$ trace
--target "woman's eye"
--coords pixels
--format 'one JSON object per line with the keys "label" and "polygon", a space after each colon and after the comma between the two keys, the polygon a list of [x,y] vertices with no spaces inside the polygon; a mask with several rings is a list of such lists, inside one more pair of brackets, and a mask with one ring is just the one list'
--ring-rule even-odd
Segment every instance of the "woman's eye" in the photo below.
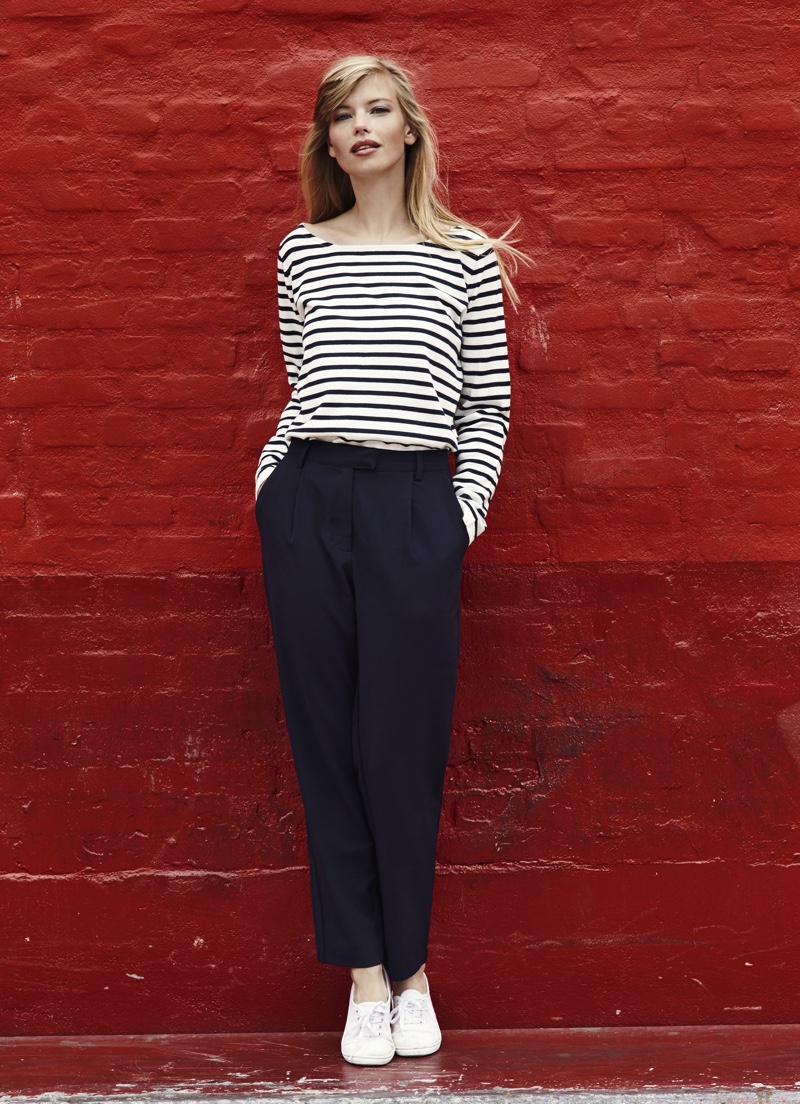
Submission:
{"label": "woman's eye", "polygon": [[[343,120],[349,116],[350,113],[344,112],[334,116],[333,119],[334,122],[338,122]],[[372,109],[370,109],[374,112],[384,112],[384,113],[389,111],[388,107],[379,106]]]}

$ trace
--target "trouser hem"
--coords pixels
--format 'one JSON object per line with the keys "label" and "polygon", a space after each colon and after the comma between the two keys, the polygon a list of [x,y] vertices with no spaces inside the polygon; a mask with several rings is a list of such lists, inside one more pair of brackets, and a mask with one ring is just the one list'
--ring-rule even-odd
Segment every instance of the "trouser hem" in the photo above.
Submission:
{"label": "trouser hem", "polygon": [[344,967],[352,969],[357,968],[366,968],[377,965],[381,965],[384,961],[385,955],[381,952],[365,955],[327,953],[317,952],[317,958],[320,963]]}

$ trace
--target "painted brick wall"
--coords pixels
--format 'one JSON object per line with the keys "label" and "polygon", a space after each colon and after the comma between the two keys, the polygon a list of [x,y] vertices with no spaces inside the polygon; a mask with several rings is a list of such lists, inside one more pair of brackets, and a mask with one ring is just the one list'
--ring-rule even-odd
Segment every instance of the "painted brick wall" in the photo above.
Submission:
{"label": "painted brick wall", "polygon": [[515,400],[506,460],[486,532],[466,554],[462,667],[442,828],[429,964],[443,1027],[798,1022],[800,807],[800,410],[797,345],[800,245],[798,194],[800,12],[789,2],[509,2],[418,0],[386,9],[364,0],[241,0],[5,0],[0,52],[3,128],[0,188],[0,503],[2,626],[0,903],[3,937],[0,1034],[340,1029],[347,974],[315,963],[302,817],[271,652],[253,507],[254,465],[289,395],[275,330],[275,245],[301,217],[294,164],[318,77],[337,56],[372,50],[410,63],[440,136],[455,210],[494,231],[523,214],[522,238],[536,265],[520,273],[521,313],[508,310]]}

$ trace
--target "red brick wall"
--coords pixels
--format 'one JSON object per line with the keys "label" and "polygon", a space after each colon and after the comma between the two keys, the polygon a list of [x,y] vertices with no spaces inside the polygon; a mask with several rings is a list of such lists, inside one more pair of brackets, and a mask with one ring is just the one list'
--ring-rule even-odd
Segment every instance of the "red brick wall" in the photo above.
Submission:
{"label": "red brick wall", "polygon": [[0,1033],[340,1029],[347,972],[315,964],[302,815],[278,694],[253,513],[254,465],[289,395],[275,329],[274,247],[304,213],[297,198],[295,159],[318,77],[337,56],[369,50],[410,62],[439,133],[456,211],[499,231],[518,213],[535,268],[520,273],[521,312],[508,309],[515,401],[505,466],[484,534],[466,554],[462,667],[442,829],[429,965],[445,1027],[798,1021],[800,938],[797,931],[800,701],[800,408],[796,346],[800,253],[796,71],[800,14],[790,3],[500,3],[475,8],[441,0],[383,9],[363,0],[278,0],[150,0],[6,0],[0,75],[4,111],[0,235],[0,528],[3,552],[0,890],[4,952]]}

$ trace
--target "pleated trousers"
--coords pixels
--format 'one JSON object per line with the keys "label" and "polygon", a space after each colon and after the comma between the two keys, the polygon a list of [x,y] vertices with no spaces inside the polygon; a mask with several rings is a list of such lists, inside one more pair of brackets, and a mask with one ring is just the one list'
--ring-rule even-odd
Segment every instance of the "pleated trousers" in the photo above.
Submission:
{"label": "pleated trousers", "polygon": [[447,450],[398,450],[295,438],[259,492],[255,508],[261,541],[264,581],[283,705],[306,823],[313,918],[318,961],[352,968],[384,964],[393,981],[410,977],[427,960],[437,842],[457,680],[460,639],[460,589],[463,559],[469,540],[450,474]]}

